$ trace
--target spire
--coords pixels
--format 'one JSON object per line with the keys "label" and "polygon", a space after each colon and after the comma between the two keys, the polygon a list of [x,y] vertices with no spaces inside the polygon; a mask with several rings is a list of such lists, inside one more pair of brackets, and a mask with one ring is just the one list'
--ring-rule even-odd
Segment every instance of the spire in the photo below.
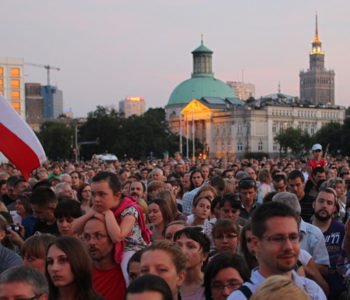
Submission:
{"label": "spire", "polygon": [[281,88],[280,81],[278,81],[278,94],[281,94]]}
{"label": "spire", "polygon": [[201,37],[201,45],[204,45],[204,36],[202,32]]}
{"label": "spire", "polygon": [[315,18],[316,16],[315,23],[315,34],[314,41],[312,42],[316,43],[319,43],[320,41],[319,42],[318,29],[318,16],[316,11],[316,15]]}

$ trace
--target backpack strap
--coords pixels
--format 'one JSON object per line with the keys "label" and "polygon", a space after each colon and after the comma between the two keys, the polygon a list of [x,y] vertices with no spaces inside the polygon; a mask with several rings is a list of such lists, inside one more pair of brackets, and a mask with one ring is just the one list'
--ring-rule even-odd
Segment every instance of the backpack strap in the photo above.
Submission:
{"label": "backpack strap", "polygon": [[238,290],[243,293],[246,298],[246,299],[250,299],[251,295],[252,297],[252,292],[247,286],[243,285],[241,287],[236,290]]}

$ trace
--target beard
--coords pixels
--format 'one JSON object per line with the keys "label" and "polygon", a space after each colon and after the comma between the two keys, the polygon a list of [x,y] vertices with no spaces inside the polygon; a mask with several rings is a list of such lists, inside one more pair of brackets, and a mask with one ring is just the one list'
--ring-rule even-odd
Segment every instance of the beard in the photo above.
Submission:
{"label": "beard", "polygon": [[[315,211],[315,215],[314,213],[316,219],[320,221],[327,221],[333,216],[326,211],[324,210],[320,210],[316,212]],[[327,213],[323,215],[319,213],[323,211],[324,212],[325,212]]]}

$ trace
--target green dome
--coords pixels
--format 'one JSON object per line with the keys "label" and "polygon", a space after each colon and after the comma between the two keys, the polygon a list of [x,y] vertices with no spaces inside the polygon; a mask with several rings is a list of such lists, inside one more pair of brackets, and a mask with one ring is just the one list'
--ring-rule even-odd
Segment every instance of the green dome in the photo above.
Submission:
{"label": "green dome", "polygon": [[201,99],[202,97],[227,98],[235,98],[235,95],[232,89],[224,82],[213,77],[194,77],[184,81],[177,86],[172,93],[169,98],[168,105],[186,104],[190,102],[193,98],[197,99]]}

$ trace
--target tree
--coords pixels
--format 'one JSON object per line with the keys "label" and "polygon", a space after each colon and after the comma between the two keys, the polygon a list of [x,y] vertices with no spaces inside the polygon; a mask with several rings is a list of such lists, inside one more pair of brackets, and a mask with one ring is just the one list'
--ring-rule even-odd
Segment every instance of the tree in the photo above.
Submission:
{"label": "tree", "polygon": [[323,145],[326,150],[327,147],[329,153],[333,155],[337,155],[339,150],[343,149],[344,142],[344,135],[343,133],[345,129],[343,125],[338,123],[332,122],[321,127],[321,128],[315,135],[315,139],[314,137],[315,142],[316,142]]}
{"label": "tree", "polygon": [[55,160],[63,159],[71,157],[72,153],[72,148],[74,131],[72,127],[69,125],[53,121],[47,121],[42,124],[38,137],[45,151],[48,158]]}
{"label": "tree", "polygon": [[284,151],[285,155],[288,151],[289,148],[294,154],[301,154],[305,149],[309,149],[311,144],[312,144],[312,139],[310,135],[306,132],[303,132],[300,128],[296,128],[290,127],[288,128],[283,130],[282,129],[280,133],[275,136],[275,141],[279,143],[280,147],[280,152]]}

